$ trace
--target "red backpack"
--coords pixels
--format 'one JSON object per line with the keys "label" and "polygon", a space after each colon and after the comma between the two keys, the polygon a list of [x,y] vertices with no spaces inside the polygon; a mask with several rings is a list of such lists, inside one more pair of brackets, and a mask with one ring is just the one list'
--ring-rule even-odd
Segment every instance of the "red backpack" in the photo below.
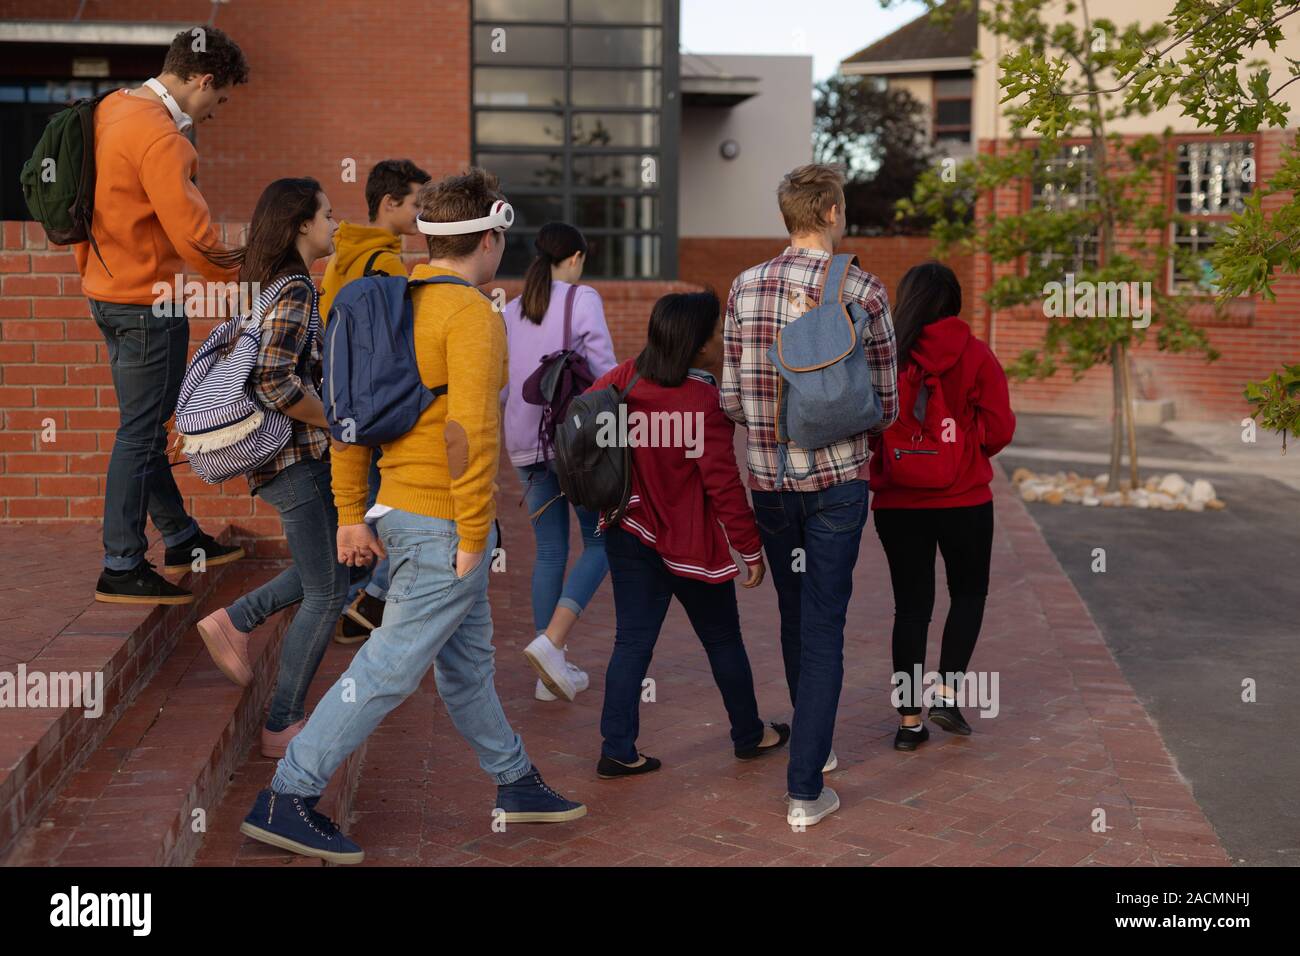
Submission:
{"label": "red backpack", "polygon": [[927,372],[915,363],[909,363],[898,379],[899,414],[896,422],[882,434],[883,471],[892,486],[930,490],[946,489],[957,480],[965,456],[966,430],[948,408],[938,376]]}

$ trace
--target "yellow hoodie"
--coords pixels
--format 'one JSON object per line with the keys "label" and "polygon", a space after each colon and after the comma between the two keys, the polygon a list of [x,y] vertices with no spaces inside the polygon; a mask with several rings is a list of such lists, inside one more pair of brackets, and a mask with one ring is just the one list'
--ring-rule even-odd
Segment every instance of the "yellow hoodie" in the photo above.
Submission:
{"label": "yellow hoodie", "polygon": [[382,228],[343,221],[335,234],[335,252],[328,261],[322,282],[319,310],[323,323],[327,322],[334,298],[344,285],[364,274],[367,262],[373,253],[380,252],[371,268],[392,276],[407,276],[407,271],[401,257],[402,237]]}

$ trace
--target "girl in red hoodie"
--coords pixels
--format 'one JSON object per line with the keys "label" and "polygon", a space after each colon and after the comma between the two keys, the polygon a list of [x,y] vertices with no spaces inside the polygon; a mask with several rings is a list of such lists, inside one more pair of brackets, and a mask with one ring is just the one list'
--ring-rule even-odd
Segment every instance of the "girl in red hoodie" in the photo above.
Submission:
{"label": "girl in red hoodie", "polygon": [[607,671],[601,725],[603,744],[597,772],[603,779],[642,774],[660,769],[660,760],[638,753],[639,702],[655,644],[672,597],[680,602],[704,647],[729,717],[735,755],[746,760],[780,748],[789,738],[788,724],[763,725],[758,713],[751,669],[742,640],[733,578],[741,572],[730,551],[734,547],[747,567],[746,589],[758,586],[766,573],[758,530],[739,475],[734,454],[734,426],[721,410],[715,376],[722,354],[720,304],[713,292],[666,295],[654,305],[644,351],[597,379],[592,390],[615,385],[622,390],[638,375],[627,397],[626,433],[619,436],[632,450],[632,491],[626,514],[617,526],[603,527],[616,607],[616,639]]}
{"label": "girl in red hoodie", "polygon": [[[1011,441],[1015,426],[1005,374],[989,346],[976,338],[961,317],[961,289],[952,270],[934,261],[910,269],[899,284],[894,319],[897,341],[901,409],[929,396],[924,382],[937,378],[948,417],[946,440],[957,450],[954,481],[942,488],[912,486],[902,470],[891,471],[891,457],[883,453],[889,434],[872,439],[870,478],[876,529],[889,563],[895,606],[892,645],[895,693],[902,724],[895,737],[895,749],[912,750],[929,737],[920,717],[927,635],[935,597],[935,546],[944,559],[951,606],[944,627],[938,673],[942,682],[929,713],[931,721],[947,731],[967,735],[972,731],[955,703],[960,678],[947,677],[966,672],[979,634],[988,588],[994,513],[990,485],[993,475],[990,459]],[[889,430],[910,443],[926,413],[903,416]],[[919,452],[936,457],[917,461],[938,462],[935,451]]]}

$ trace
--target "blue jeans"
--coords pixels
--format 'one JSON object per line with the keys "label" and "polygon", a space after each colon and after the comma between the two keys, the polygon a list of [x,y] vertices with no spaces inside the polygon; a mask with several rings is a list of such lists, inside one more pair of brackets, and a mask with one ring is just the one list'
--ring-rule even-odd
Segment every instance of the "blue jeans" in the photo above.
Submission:
{"label": "blue jeans", "polygon": [[675,596],[682,605],[707,654],[715,683],[721,692],[731,725],[731,737],[735,748],[753,747],[762,740],[764,728],[758,712],[750,664],[742,640],[734,582],[711,583],[672,574],[657,553],[628,532],[616,527],[607,531],[607,547],[616,607],[617,629],[614,650],[607,669],[601,724],[603,754],[624,763],[634,763],[638,756],[636,741],[639,734],[639,700],[653,652],[671,599]]}
{"label": "blue jeans", "polygon": [[[354,570],[345,605],[351,605],[360,591],[364,590],[369,595],[380,600],[385,600],[388,588],[389,570],[389,559],[385,556],[370,567],[365,566]],[[380,477],[378,462],[382,454],[381,449],[375,448],[372,454],[369,475],[367,510],[375,505],[380,484]]]}
{"label": "blue jeans", "polygon": [[174,411],[187,362],[189,330],[186,316],[156,315],[152,305],[127,305],[90,300],[91,313],[106,341],[120,417],[107,474],[103,528],[106,568],[115,571],[131,570],[143,560],[148,547],[145,528],[147,513],[169,547],[183,543],[199,530],[186,511],[166,456],[167,423]]}
{"label": "blue jeans", "polygon": [[[540,632],[547,627],[557,607],[566,607],[576,615],[581,614],[600,585],[609,569],[603,536],[597,534],[599,514],[574,506],[583,539],[583,551],[566,581],[570,530],[569,507],[565,498],[554,502],[532,522],[537,547],[532,576],[532,604],[535,627]],[[540,463],[515,470],[525,487],[525,505],[531,514],[560,494],[559,481],[552,464]]]}
{"label": "blue jeans", "polygon": [[822,793],[822,769],[830,753],[843,676],[844,629],[862,533],[868,514],[868,490],[866,482],[857,478],[816,492],[752,491],[753,506],[777,595],[781,619],[781,642],[787,681],[794,710],[787,781],[789,794],[796,799],[814,800]]}
{"label": "blue jeans", "polygon": [[330,465],[312,458],[292,464],[259,488],[258,494],[279,512],[293,563],[273,579],[235,601],[227,610],[234,627],[248,633],[278,611],[302,601],[282,641],[279,672],[266,726],[271,731],[281,731],[304,718],[306,693],[331,639],[347,593],[349,568],[337,562],[337,515],[331,488]]}
{"label": "blue jeans", "polygon": [[322,699],[277,766],[271,787],[275,792],[319,796],[337,767],[399,704],[418,688],[430,665],[434,666],[438,693],[458,731],[475,750],[481,767],[499,784],[509,784],[527,775],[532,765],[520,739],[507,720],[495,691],[493,633],[487,590],[492,549],[497,545],[496,528],[490,533],[484,557],[463,579],[455,575],[458,535],[453,521],[394,510],[379,518],[378,529],[390,559],[392,573],[383,622],[357,652],[346,671]]}

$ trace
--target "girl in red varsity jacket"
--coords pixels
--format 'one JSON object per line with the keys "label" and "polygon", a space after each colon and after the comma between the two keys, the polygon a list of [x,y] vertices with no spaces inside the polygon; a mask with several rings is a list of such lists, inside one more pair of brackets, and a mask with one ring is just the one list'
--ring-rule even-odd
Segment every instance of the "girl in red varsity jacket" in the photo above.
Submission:
{"label": "girl in red varsity jacket", "polygon": [[631,447],[632,493],[626,514],[618,525],[604,528],[616,609],[617,633],[607,672],[601,726],[603,745],[597,772],[602,778],[637,775],[659,770],[661,761],[638,753],[639,704],[652,653],[672,597],[678,598],[704,647],[730,720],[735,756],[747,760],[780,748],[790,736],[787,724],[765,726],[759,717],[749,661],[742,640],[733,579],[741,572],[730,551],[737,551],[748,572],[743,587],[758,587],[766,573],[757,526],[738,473],[734,450],[734,426],[721,410],[715,376],[708,369],[720,368],[722,349],[720,304],[713,292],[666,295],[654,305],[645,348],[637,358],[617,366],[594,383],[592,390],[614,385],[625,389],[634,374],[640,376],[626,397],[627,419],[618,423],[619,440]]}
{"label": "girl in red varsity jacket", "polygon": [[[961,288],[951,269],[931,261],[910,269],[899,284],[894,315],[897,342],[900,418],[884,435],[871,438],[870,486],[876,530],[888,559],[895,603],[892,639],[894,701],[902,720],[894,742],[897,750],[913,750],[929,736],[920,716],[926,685],[933,687],[929,719],[943,730],[964,735],[972,733],[955,699],[979,635],[988,588],[994,516],[990,485],[993,475],[990,459],[1011,441],[1015,427],[1005,374],[995,355],[961,318]],[[934,603],[936,546],[943,556],[950,599],[936,679],[925,679],[926,638]],[[914,454],[932,456],[903,460],[927,416],[917,401],[921,398],[947,412],[950,446]],[[917,469],[939,461],[942,454],[955,477],[944,487],[916,487]],[[942,393],[937,402],[922,385],[936,380]],[[886,445],[904,450],[892,457],[882,453]],[[891,471],[895,459],[906,463]]]}

